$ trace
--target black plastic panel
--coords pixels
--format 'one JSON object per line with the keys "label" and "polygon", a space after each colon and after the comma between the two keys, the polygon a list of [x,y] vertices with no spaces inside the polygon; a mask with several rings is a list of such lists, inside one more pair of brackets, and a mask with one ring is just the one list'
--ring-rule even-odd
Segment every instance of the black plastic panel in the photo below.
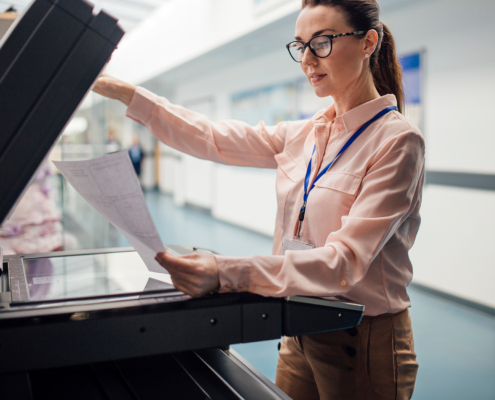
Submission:
{"label": "black plastic panel", "polygon": [[[92,30],[101,35],[107,39],[111,37],[111,35],[117,24],[116,20],[108,14],[103,11],[101,11],[98,15],[92,22],[90,26]],[[118,43],[112,43],[116,45]],[[120,40],[120,38],[117,39]]]}
{"label": "black plastic panel", "polygon": [[92,17],[93,5],[90,3],[83,0],[73,1],[75,0],[50,0],[60,8],[75,18],[84,23],[87,23]]}
{"label": "black plastic panel", "polygon": [[[181,367],[203,392],[205,398],[215,400],[238,400],[242,399],[234,391],[222,381],[214,370],[193,352],[185,352],[172,355],[174,358]],[[224,353],[220,350],[217,349],[212,351]]]}
{"label": "black plastic panel", "polygon": [[75,315],[72,321],[53,323],[48,322],[44,323],[33,319],[31,325],[1,329],[0,334],[0,373],[64,366],[184,351],[196,348],[222,347],[241,342],[241,304],[236,305],[158,312],[149,312],[137,315],[84,320],[85,315]]}
{"label": "black plastic panel", "polygon": [[362,317],[362,313],[354,311],[295,302],[285,302],[283,312],[283,335],[288,336],[296,336],[342,329],[350,328],[358,325]]}
{"label": "black plastic panel", "polygon": [[32,393],[31,386],[30,377],[29,373],[25,372],[23,373],[0,375],[0,399],[5,400],[32,400]]}
{"label": "black plastic panel", "polygon": [[281,337],[282,305],[280,300],[275,302],[252,303],[243,305],[243,319],[242,323],[243,327],[243,342],[247,343],[256,341],[276,339]]}
{"label": "black plastic panel", "polygon": [[38,0],[31,5],[25,12],[22,19],[15,21],[16,26],[9,36],[2,39],[6,41],[4,43],[0,48],[0,83],[5,73],[10,66],[21,49],[19,46],[20,43],[26,43],[36,30],[44,15],[48,15],[50,9],[54,7],[53,3],[46,0]]}
{"label": "black plastic panel", "polygon": [[[209,399],[199,385],[191,379],[187,372],[183,370],[172,356],[168,355],[161,355],[157,356],[120,361],[116,363],[118,369],[137,399],[144,400],[160,400],[164,399],[185,400],[205,400]],[[210,383],[222,387],[223,383],[218,381]],[[221,396],[218,400],[224,400]],[[212,400],[217,398],[210,397]]]}
{"label": "black plastic panel", "polygon": [[239,395],[239,399],[253,399],[274,400],[289,399],[286,395],[280,394],[279,390],[275,389],[273,384],[269,385],[265,382],[259,379],[256,374],[251,371],[245,366],[233,357],[227,353],[216,349],[209,349],[195,352],[205,363],[218,376],[232,388]]}
{"label": "black plastic panel", "polygon": [[5,400],[100,400],[161,400],[165,399],[176,400],[291,400],[282,392],[256,370],[228,352],[217,349],[210,349],[199,354],[195,352],[187,352],[170,355],[160,355],[99,363],[94,363],[68,367],[32,371],[23,373],[0,375],[0,399]]}
{"label": "black plastic panel", "polygon": [[[114,361],[108,361],[110,362],[95,363],[90,365],[91,370],[99,385],[109,400],[134,400],[136,397],[132,389]],[[51,371],[50,369],[45,371]]]}
{"label": "black plastic panel", "polygon": [[[0,83],[0,121],[2,121],[2,133],[0,137],[0,158],[28,113],[37,102],[67,56],[85,28],[85,24],[76,19],[56,6],[49,11],[34,29],[29,39],[24,43],[16,43],[23,46],[21,50],[11,55],[15,57],[11,62],[6,72],[2,77]],[[4,58],[2,49],[0,49],[0,58]]]}
{"label": "black plastic panel", "polygon": [[106,400],[108,399],[98,382],[91,369],[88,365],[60,368],[49,370],[29,372],[33,400],[49,399],[52,400],[63,400],[67,399],[74,400]]}
{"label": "black plastic panel", "polygon": [[31,178],[57,139],[104,66],[124,33],[115,19],[103,12],[94,17],[91,12],[92,6],[83,0],[58,0],[54,6],[46,0],[35,1],[0,50],[0,97],[0,120],[2,124],[2,133],[0,137],[0,171],[2,175],[2,184],[0,188],[0,225],[29,183]]}

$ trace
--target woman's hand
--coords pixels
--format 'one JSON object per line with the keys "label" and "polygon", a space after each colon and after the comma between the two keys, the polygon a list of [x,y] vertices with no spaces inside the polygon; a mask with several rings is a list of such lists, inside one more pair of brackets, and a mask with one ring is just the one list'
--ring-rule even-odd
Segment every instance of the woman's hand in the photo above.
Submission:
{"label": "woman's hand", "polygon": [[127,83],[103,73],[97,81],[92,91],[109,98],[119,100],[127,106],[129,105],[133,96],[135,92],[136,88],[135,86]]}
{"label": "woman's hand", "polygon": [[174,286],[179,290],[193,297],[199,297],[218,290],[220,285],[218,267],[216,259],[213,255],[199,254],[193,254],[179,257],[172,255],[168,252],[156,254],[155,260],[161,265],[170,273]]}

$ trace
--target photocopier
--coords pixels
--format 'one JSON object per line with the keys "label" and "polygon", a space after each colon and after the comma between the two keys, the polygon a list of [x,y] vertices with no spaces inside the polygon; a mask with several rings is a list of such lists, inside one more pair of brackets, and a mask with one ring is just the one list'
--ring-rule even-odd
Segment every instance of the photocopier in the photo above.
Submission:
{"label": "photocopier", "polygon": [[[176,400],[215,399],[290,399],[282,391],[228,346],[233,344],[253,342],[354,327],[362,320],[364,305],[306,297],[270,298],[247,293],[213,294],[200,298],[191,298],[170,285],[143,274],[143,263],[132,247],[100,250],[68,251],[40,254],[3,255],[0,264],[0,399],[87,399],[172,399]],[[83,0],[34,0],[16,20],[0,43],[0,224],[5,221],[105,65],[124,34],[116,19],[103,11],[95,14],[91,4]],[[208,253],[212,251],[191,246],[171,245],[165,248],[174,254]]]}

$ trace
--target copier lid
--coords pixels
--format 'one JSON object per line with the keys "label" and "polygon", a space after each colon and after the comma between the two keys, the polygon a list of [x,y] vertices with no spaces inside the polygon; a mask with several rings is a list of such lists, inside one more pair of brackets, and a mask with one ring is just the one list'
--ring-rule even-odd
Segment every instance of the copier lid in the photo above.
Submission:
{"label": "copier lid", "polygon": [[0,225],[4,222],[27,187],[36,171],[49,152],[105,65],[124,33],[116,19],[102,11],[94,16],[92,4],[83,0],[34,0],[17,19],[0,42]]}

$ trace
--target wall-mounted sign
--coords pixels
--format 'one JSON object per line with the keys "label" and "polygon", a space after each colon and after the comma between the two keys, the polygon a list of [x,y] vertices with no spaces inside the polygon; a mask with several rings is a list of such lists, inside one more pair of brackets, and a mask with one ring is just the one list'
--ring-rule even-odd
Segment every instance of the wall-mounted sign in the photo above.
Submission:
{"label": "wall-mounted sign", "polygon": [[281,121],[296,120],[298,115],[297,110],[297,89],[295,81],[287,83],[280,84],[238,93],[232,94],[231,110],[232,118],[246,122],[254,126],[260,121],[264,121],[268,126],[275,125]]}
{"label": "wall-mounted sign", "polygon": [[423,67],[422,65],[423,53],[419,52],[399,57],[399,58],[403,71],[403,83],[405,95],[405,115],[417,126],[422,130],[424,129],[423,122],[424,103],[423,94]]}

